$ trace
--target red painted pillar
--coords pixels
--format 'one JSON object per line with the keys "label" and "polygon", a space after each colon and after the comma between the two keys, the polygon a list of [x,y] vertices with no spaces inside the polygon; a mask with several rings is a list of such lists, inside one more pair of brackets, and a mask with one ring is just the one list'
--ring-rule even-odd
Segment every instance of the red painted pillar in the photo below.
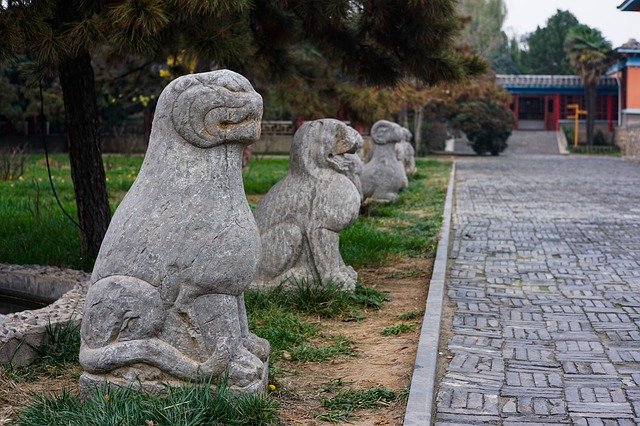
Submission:
{"label": "red painted pillar", "polygon": [[515,120],[515,129],[517,130],[519,127],[519,96],[517,95],[513,95],[514,110]]}
{"label": "red painted pillar", "polygon": [[560,96],[560,94],[553,95],[553,114],[554,128],[556,131],[561,129],[560,128]]}
{"label": "red painted pillar", "polygon": [[614,99],[613,95],[608,95],[607,98],[607,113],[608,129],[610,133],[614,130],[613,121],[613,111]]}

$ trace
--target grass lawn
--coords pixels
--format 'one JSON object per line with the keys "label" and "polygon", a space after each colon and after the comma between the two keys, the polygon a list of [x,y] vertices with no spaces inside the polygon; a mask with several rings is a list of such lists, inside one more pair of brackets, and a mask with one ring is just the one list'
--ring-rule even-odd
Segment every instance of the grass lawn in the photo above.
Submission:
{"label": "grass lawn", "polygon": [[[58,332],[42,353],[51,354],[28,368],[0,368],[0,400],[0,425],[4,416],[14,423],[22,411],[21,424],[88,424],[101,418],[107,412],[120,419],[129,417],[133,424],[174,424],[172,419],[180,418],[180,424],[202,425],[216,413],[228,424],[272,424],[302,421],[306,424],[323,421],[338,423],[372,412],[374,417],[381,415],[379,407],[386,407],[383,415],[401,416],[404,410],[408,372],[412,366],[430,270],[429,266],[435,251],[450,168],[450,162],[433,159],[418,159],[418,172],[396,203],[372,206],[352,226],[341,233],[340,248],[345,262],[355,267],[362,281],[354,294],[344,294],[331,286],[300,282],[294,290],[277,289],[266,294],[253,292],[245,294],[251,330],[270,341],[272,345],[270,379],[274,390],[266,397],[240,400],[223,393],[216,399],[207,394],[206,385],[177,391],[163,397],[134,397],[126,392],[97,394],[89,404],[80,405],[76,394],[78,377],[81,371],[77,362],[77,330]],[[80,258],[78,231],[59,210],[49,188],[43,156],[30,156],[23,179],[0,183],[0,263],[44,264],[91,270],[93,260]],[[288,163],[286,158],[253,159],[244,173],[245,187],[250,204],[255,204],[269,188],[286,174]],[[134,180],[142,160],[141,156],[104,155],[111,202],[114,210]],[[75,217],[75,209],[67,156],[57,155],[52,158],[54,183],[65,208]],[[389,366],[404,365],[405,370],[386,380],[357,381],[360,376],[382,372],[385,361]],[[376,359],[376,367],[368,363],[369,358]],[[39,394],[35,401],[31,393]]]}
{"label": "grass lawn", "polygon": [[[0,263],[52,265],[89,271],[93,268],[93,259],[83,258],[80,254],[80,236],[78,230],[63,213],[57,204],[50,187],[44,155],[31,155],[28,159],[24,175],[18,180],[0,182]],[[134,181],[142,163],[143,156],[104,155],[104,159],[110,203],[113,212]],[[279,159],[253,160],[245,172],[245,185],[247,194],[264,194],[280,179],[287,173],[288,161],[285,157]],[[63,154],[52,156],[50,160],[53,182],[57,193],[64,208],[74,219],[77,217],[68,156]]]}
{"label": "grass lawn", "polygon": [[602,155],[616,157],[621,157],[621,151],[619,147],[615,145],[593,145],[595,146],[579,145],[575,148],[571,142],[568,146],[568,151],[572,154],[598,155]]}

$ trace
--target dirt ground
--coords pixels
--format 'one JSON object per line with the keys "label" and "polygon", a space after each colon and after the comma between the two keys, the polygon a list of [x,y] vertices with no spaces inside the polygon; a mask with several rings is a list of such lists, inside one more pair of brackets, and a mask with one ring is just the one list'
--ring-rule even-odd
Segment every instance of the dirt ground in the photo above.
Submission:
{"label": "dirt ground", "polygon": [[[382,329],[402,322],[397,316],[410,311],[424,311],[433,259],[400,259],[387,267],[362,269],[358,271],[364,283],[388,294],[391,300],[380,310],[367,312],[365,320],[358,322],[342,322],[330,320],[319,321],[329,335],[343,335],[353,342],[357,355],[353,357],[344,356],[328,362],[298,364],[282,362],[281,368],[296,370],[293,374],[278,379],[286,390],[281,399],[280,417],[284,423],[295,425],[323,425],[327,423],[315,419],[315,415],[322,410],[319,400],[323,389],[330,380],[341,379],[345,388],[368,389],[378,386],[383,386],[398,392],[409,386],[413,370],[423,315],[411,321],[417,325],[412,332],[393,336],[382,336]],[[357,417],[347,423],[354,425],[402,425],[406,403],[393,403],[389,407],[376,410],[364,410],[355,413]]]}
{"label": "dirt ground", "polygon": [[[338,320],[317,320],[322,326],[324,337],[343,335],[352,342],[356,356],[344,356],[321,363],[296,363],[285,361],[279,362],[277,366],[283,371],[277,378],[279,387],[276,396],[280,404],[280,417],[283,423],[294,425],[321,425],[328,424],[314,418],[322,410],[320,398],[331,396],[322,392],[331,379],[341,379],[344,389],[368,389],[381,386],[397,391],[408,388],[413,370],[422,317],[409,321],[401,321],[397,316],[412,311],[423,312],[433,263],[432,259],[395,259],[386,267],[359,269],[359,275],[364,283],[388,294],[390,300],[378,311],[372,310],[365,313],[366,318],[357,322],[345,322]],[[61,392],[63,388],[76,392],[78,380],[81,371],[79,365],[74,365],[62,377],[54,378],[45,377],[34,381],[15,383],[0,371],[0,425],[11,424],[21,408],[31,402],[35,395]],[[355,418],[346,423],[353,425],[402,425],[406,403],[394,403],[382,409],[357,411]],[[382,336],[383,329],[403,322],[416,324],[414,331],[394,336]]]}
{"label": "dirt ground", "polygon": [[10,425],[15,423],[15,419],[22,408],[32,402],[35,397],[39,395],[52,394],[57,394],[61,393],[63,389],[72,390],[77,390],[78,386],[78,381],[82,370],[79,364],[74,364],[72,367],[65,371],[63,375],[55,378],[45,377],[32,381],[21,381],[17,383],[7,377],[0,368],[0,425]]}

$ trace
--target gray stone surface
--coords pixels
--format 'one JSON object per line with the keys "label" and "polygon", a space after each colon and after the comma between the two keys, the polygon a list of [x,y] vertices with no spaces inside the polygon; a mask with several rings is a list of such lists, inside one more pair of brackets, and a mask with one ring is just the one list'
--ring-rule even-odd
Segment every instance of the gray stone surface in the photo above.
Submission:
{"label": "gray stone surface", "polygon": [[324,119],[304,123],[295,134],[291,152],[289,173],[266,194],[256,208],[255,215],[262,241],[263,253],[258,276],[254,283],[255,288],[264,289],[295,280],[319,280],[323,282],[330,280],[340,284],[346,291],[355,289],[357,274],[353,268],[344,264],[339,251],[339,232],[357,219],[361,202],[360,174],[363,166],[355,151],[362,145],[362,138],[357,131],[334,119]]}
{"label": "gray stone surface", "polygon": [[264,391],[268,373],[268,343],[249,332],[243,296],[255,273],[260,259],[259,234],[243,190],[241,168],[243,147],[259,139],[262,100],[244,77],[231,71],[221,70],[181,77],[170,83],[161,94],[156,111],[148,150],[139,175],[113,217],[95,264],[85,306],[81,332],[82,341],[80,361],[85,371],[80,381],[83,393],[105,381],[113,385],[131,385],[154,391],[162,390],[165,383],[175,385],[228,373],[230,389],[241,392]]}
{"label": "gray stone surface", "polygon": [[558,145],[557,136],[555,131],[534,130],[513,130],[507,141],[507,148],[502,155],[537,154],[547,155],[560,154]]}
{"label": "gray stone surface", "polygon": [[[444,306],[443,301],[444,297],[452,214],[453,196],[453,181],[455,174],[455,163],[451,171],[443,213],[443,221],[431,278],[429,285],[429,289],[416,357],[404,421],[404,426],[421,426],[428,425],[431,421],[435,391],[436,375],[439,353],[438,345],[441,331],[441,322]],[[475,397],[474,401],[478,401],[480,397]]]}
{"label": "gray stone surface", "polygon": [[372,126],[371,135],[373,142],[371,149],[371,160],[364,165],[361,178],[363,194],[363,202],[372,201],[391,202],[397,200],[397,192],[408,186],[407,176],[402,163],[398,160],[395,149],[395,145],[404,139],[404,128],[397,124],[382,119]]}
{"label": "gray stone surface", "polygon": [[78,325],[82,317],[82,307],[90,278],[89,274],[79,271],[60,268],[31,265],[18,265],[0,264],[0,288],[19,294],[54,300],[50,305],[40,309],[23,311],[4,315],[0,315],[0,364],[27,365],[37,358],[37,354],[34,349],[44,342],[47,326],[63,326],[70,321]]}
{"label": "gray stone surface", "polygon": [[448,295],[453,311],[449,326],[453,333],[443,349],[446,371],[438,386],[436,420],[440,424],[475,424],[483,422],[495,424],[638,424],[640,420],[640,207],[640,167],[616,158],[543,156],[537,155],[457,161],[455,232],[448,283]]}
{"label": "gray stone surface", "polygon": [[413,176],[417,171],[415,163],[415,151],[413,145],[411,144],[412,134],[407,128],[403,128],[403,133],[404,139],[400,142],[396,143],[395,147],[396,155],[398,159],[403,166],[407,176]]}

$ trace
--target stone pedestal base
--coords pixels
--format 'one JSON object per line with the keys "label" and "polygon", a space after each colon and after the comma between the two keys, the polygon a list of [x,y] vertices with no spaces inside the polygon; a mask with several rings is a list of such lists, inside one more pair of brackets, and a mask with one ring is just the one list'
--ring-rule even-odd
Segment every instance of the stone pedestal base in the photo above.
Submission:
{"label": "stone pedestal base", "polygon": [[[196,384],[193,382],[187,382],[167,377],[158,369],[144,365],[136,365],[126,368],[119,369],[109,374],[93,374],[85,372],[81,375],[79,382],[79,386],[81,398],[85,400],[91,398],[97,389],[106,386],[110,388],[130,388],[156,394],[165,393],[169,387],[176,387]],[[245,387],[229,386],[230,392],[240,394],[253,394],[264,393],[268,385],[268,381],[269,369],[266,361],[262,378]],[[218,388],[215,386],[211,386],[213,393]]]}

